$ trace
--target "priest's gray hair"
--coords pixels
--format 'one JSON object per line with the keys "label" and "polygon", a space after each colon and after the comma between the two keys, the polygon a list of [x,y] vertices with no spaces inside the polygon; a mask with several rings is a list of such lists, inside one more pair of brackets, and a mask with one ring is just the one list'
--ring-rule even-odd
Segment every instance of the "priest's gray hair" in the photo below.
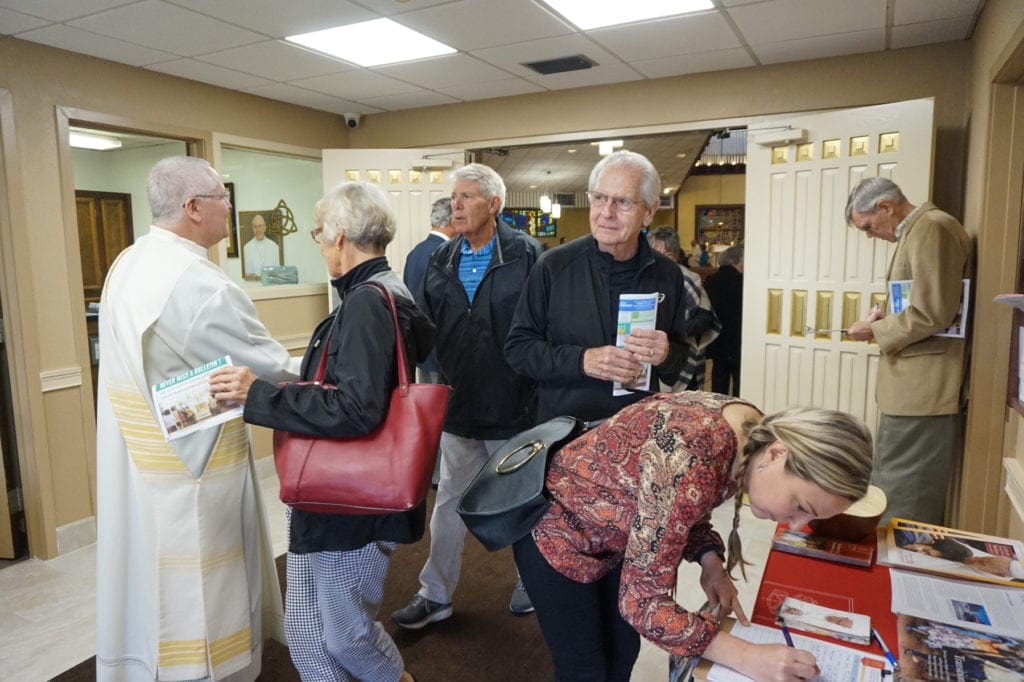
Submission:
{"label": "priest's gray hair", "polygon": [[343,182],[333,187],[317,203],[314,210],[314,224],[323,230],[322,236],[325,243],[334,243],[341,234],[363,253],[382,254],[395,235],[396,227],[396,218],[386,194],[377,185],[365,182]]}
{"label": "priest's gray hair", "polygon": [[898,185],[888,178],[882,177],[870,177],[862,180],[855,186],[849,197],[845,214],[847,222],[852,224],[852,212],[871,214],[875,212],[878,202],[885,200],[899,204],[907,201]]}
{"label": "priest's gray hair", "polygon": [[175,224],[182,217],[184,204],[189,197],[224,192],[217,173],[205,159],[185,156],[171,156],[158,161],[150,170],[147,180],[147,193],[154,224],[163,227]]}
{"label": "priest's gray hair", "polygon": [[506,197],[506,186],[500,175],[486,164],[472,163],[455,170],[451,175],[453,181],[463,180],[477,183],[480,193],[485,199],[489,200],[497,195],[500,199],[498,210],[499,214],[505,205]]}
{"label": "priest's gray hair", "polygon": [[621,150],[604,157],[594,166],[589,177],[588,190],[594,192],[601,173],[609,167],[623,167],[640,172],[642,177],[639,189],[640,193],[640,198],[648,208],[660,204],[661,183],[659,174],[653,164],[644,155],[626,150]]}

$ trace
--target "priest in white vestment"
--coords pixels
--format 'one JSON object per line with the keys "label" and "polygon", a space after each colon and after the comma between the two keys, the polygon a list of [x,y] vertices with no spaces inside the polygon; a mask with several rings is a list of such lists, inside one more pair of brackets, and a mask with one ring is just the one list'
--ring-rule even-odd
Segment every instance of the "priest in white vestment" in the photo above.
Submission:
{"label": "priest in white vestment", "polygon": [[263,637],[280,634],[282,606],[266,521],[244,423],[240,417],[169,442],[163,438],[149,387],[225,355],[273,380],[294,380],[299,363],[267,333],[247,295],[207,258],[207,250],[225,237],[230,200],[216,171],[203,159],[170,156],[154,165],[146,185],[153,216],[151,231],[122,253],[109,272],[101,297],[100,354],[97,407],[97,508],[97,680],[254,680],[259,673]]}
{"label": "priest in white vestment", "polygon": [[280,266],[280,248],[279,244],[266,236],[267,227],[264,217],[258,214],[251,220],[251,227],[253,234],[253,238],[246,242],[243,247],[244,279],[259,280],[264,266]]}

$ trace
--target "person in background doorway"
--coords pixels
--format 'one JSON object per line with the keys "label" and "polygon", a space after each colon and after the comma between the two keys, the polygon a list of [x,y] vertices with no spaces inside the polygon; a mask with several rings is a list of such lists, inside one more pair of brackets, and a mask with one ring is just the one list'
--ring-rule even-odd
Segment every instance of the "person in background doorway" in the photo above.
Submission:
{"label": "person in background doorway", "polygon": [[960,311],[964,278],[971,277],[971,242],[966,230],[956,219],[927,202],[914,207],[891,179],[877,177],[863,179],[851,192],[846,209],[847,222],[871,238],[896,243],[886,282],[911,281],[909,305],[897,315],[874,310],[851,326],[846,335],[852,340],[877,341],[880,352],[876,388],[879,415],[874,483],[886,493],[889,502],[883,522],[893,516],[942,525],[948,490],[954,467],[962,452],[962,390],[965,371],[965,339],[935,336],[951,324]]}
{"label": "person in background doorway", "polygon": [[[410,372],[415,361],[424,359],[432,346],[434,328],[388,264],[384,251],[395,235],[396,221],[389,199],[376,184],[347,181],[334,187],[316,204],[313,235],[340,299],[339,307],[319,324],[312,336],[303,361],[301,382],[282,386],[259,378],[244,365],[222,369],[211,376],[211,391],[216,398],[244,403],[246,422],[304,435],[328,438],[359,437],[374,431],[385,419],[393,391],[398,383],[395,329],[390,309],[381,292],[368,284],[383,285],[393,294]],[[398,545],[419,541],[425,529],[426,501],[408,511],[388,514],[329,514],[290,509],[285,625],[291,659],[303,680],[346,682],[354,680],[414,682],[395,643],[377,619],[391,557]],[[324,381],[339,390],[324,390],[311,382],[321,357],[327,353]]]}
{"label": "person in background doorway", "polygon": [[689,354],[677,382],[667,388],[672,391],[689,390],[701,390],[705,379],[705,349],[720,333],[722,327],[712,309],[710,301],[701,284],[700,276],[678,261],[681,253],[678,235],[674,229],[666,224],[648,232],[647,238],[652,249],[666,256],[678,264],[687,284],[686,295],[697,301],[697,308],[688,328],[687,344],[689,348]]}
{"label": "person in background doorway", "polygon": [[[765,416],[753,406],[717,393],[657,394],[628,407],[551,455],[545,485],[553,504],[531,533],[513,545],[516,560],[535,605],[539,624],[559,681],[628,682],[640,647],[639,635],[675,655],[706,658],[761,681],[815,678],[818,664],[812,652],[779,644],[750,644],[719,629],[719,618],[734,612],[741,624],[748,624],[730,575],[734,567],[744,565],[738,528],[740,508],[746,493],[753,515],[799,528],[814,518],[827,518],[845,510],[868,490],[872,461],[871,434],[859,420],[844,413],[820,409],[792,409]],[[685,610],[674,600],[679,564],[684,560],[701,565],[700,585],[712,610],[701,614]],[[735,515],[727,546],[710,524],[710,512],[733,496]]]}
{"label": "person in background doorway", "polygon": [[[502,350],[516,304],[527,277],[542,251],[541,243],[499,219],[507,191],[503,179],[489,166],[473,163],[454,171],[451,205],[456,236],[432,254],[417,302],[437,326],[437,354],[443,377],[453,386],[442,433],[440,479],[430,523],[431,546],[429,556],[419,575],[420,588],[407,605],[391,614],[391,621],[402,628],[417,629],[452,616],[452,598],[459,581],[463,546],[467,529],[456,511],[459,497],[494,451],[513,435],[535,425],[535,382],[511,370]],[[534,611],[527,594],[518,579],[510,600],[510,611],[520,615]]]}
{"label": "person in background doorway", "polygon": [[721,323],[721,332],[718,338],[708,346],[707,355],[712,361],[712,391],[728,395],[740,396],[740,368],[742,341],[743,274],[744,253],[743,246],[737,245],[724,250],[719,257],[719,270],[707,278],[706,289],[713,308]]}
{"label": "person in background doorway", "polygon": [[262,215],[257,214],[252,218],[251,225],[253,236],[243,247],[243,254],[245,262],[244,279],[249,280],[260,280],[262,268],[266,266],[280,266],[280,248],[277,242],[266,236],[267,228],[265,220]]}
{"label": "person in background doorway", "polygon": [[[612,392],[615,381],[626,386],[643,374],[646,364],[653,370],[651,378],[674,386],[690,353],[686,342],[689,325],[699,308],[696,299],[685,295],[687,284],[679,266],[653,251],[640,232],[651,223],[660,205],[660,176],[646,156],[623,150],[603,158],[593,167],[589,180],[589,217],[591,233],[545,253],[531,272],[518,306],[504,350],[513,369],[538,381],[538,421],[569,414],[585,421],[604,419],[648,394],[643,391]],[[655,329],[632,329],[621,348],[616,345],[620,293],[659,293]]]}
{"label": "person in background doorway", "polygon": [[261,671],[262,640],[280,628],[281,598],[266,521],[244,422],[239,417],[167,442],[160,431],[161,410],[157,410],[150,387],[229,354],[234,362],[249,365],[274,382],[294,379],[299,365],[259,322],[252,301],[225,273],[207,259],[207,250],[226,237],[230,199],[218,174],[204,159],[180,156],[162,159],[151,168],[146,185],[154,226],[120,255],[110,271],[101,296],[100,357],[97,404],[97,611],[96,672],[97,680],[255,680]]}

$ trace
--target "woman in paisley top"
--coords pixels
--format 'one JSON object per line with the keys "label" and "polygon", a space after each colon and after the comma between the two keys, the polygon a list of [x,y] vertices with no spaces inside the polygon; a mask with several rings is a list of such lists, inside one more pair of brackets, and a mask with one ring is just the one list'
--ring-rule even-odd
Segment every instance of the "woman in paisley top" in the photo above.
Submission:
{"label": "woman in paisley top", "polygon": [[[817,662],[810,652],[781,645],[752,645],[718,629],[718,616],[734,613],[741,623],[748,624],[729,573],[744,563],[737,529],[743,494],[747,493],[754,516],[801,527],[813,518],[826,518],[842,512],[867,492],[872,466],[872,440],[866,426],[848,414],[823,409],[797,408],[765,416],[750,404],[719,394],[685,392],[676,394],[657,394],[627,407],[600,426],[571,442],[551,457],[546,483],[554,503],[532,532],[514,545],[515,557],[553,659],[558,680],[628,680],[639,649],[639,633],[670,653],[691,657],[700,655],[760,680],[789,680],[814,677]],[[678,564],[684,559],[702,565],[700,584],[716,614],[687,612],[673,600]],[[733,495],[737,499],[727,563],[722,538],[710,527],[710,511]]]}

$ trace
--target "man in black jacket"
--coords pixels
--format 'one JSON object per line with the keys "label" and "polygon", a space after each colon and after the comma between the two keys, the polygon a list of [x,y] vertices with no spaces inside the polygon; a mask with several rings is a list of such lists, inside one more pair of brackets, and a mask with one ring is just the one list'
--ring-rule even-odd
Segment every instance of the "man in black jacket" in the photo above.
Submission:
{"label": "man in black jacket", "polygon": [[[659,207],[660,181],[657,171],[647,158],[633,152],[619,151],[599,161],[590,175],[590,234],[545,253],[531,274],[517,309],[505,348],[512,368],[538,381],[538,422],[564,413],[585,420],[603,419],[649,394],[644,391],[614,391],[615,384],[629,385],[649,367],[653,372],[651,384],[657,391],[656,379],[675,386],[689,354],[686,342],[699,302],[684,294],[687,286],[678,265],[654,250],[641,235],[642,228],[650,225]],[[621,348],[616,345],[619,294],[658,292],[656,329],[633,329]]]}
{"label": "man in black jacket", "polygon": [[[458,582],[466,527],[456,512],[459,497],[491,454],[508,438],[535,425],[535,382],[512,371],[502,350],[517,302],[529,272],[543,250],[541,244],[524,233],[516,231],[499,219],[506,192],[501,176],[483,164],[471,164],[455,171],[451,205],[456,237],[433,253],[416,300],[437,326],[436,348],[443,379],[452,386],[441,443],[442,458],[439,484],[430,525],[431,539],[430,555],[420,574],[421,588],[407,606],[393,613],[390,620],[401,627],[416,629],[451,616],[451,598]],[[530,613],[534,608],[518,582],[509,607],[515,613]]]}
{"label": "man in black jacket", "polygon": [[722,325],[721,335],[708,347],[707,356],[712,359],[712,391],[728,395],[738,396],[740,388],[740,367],[742,339],[743,265],[743,246],[737,245],[724,250],[719,257],[719,270],[708,278],[706,288],[709,297]]}

